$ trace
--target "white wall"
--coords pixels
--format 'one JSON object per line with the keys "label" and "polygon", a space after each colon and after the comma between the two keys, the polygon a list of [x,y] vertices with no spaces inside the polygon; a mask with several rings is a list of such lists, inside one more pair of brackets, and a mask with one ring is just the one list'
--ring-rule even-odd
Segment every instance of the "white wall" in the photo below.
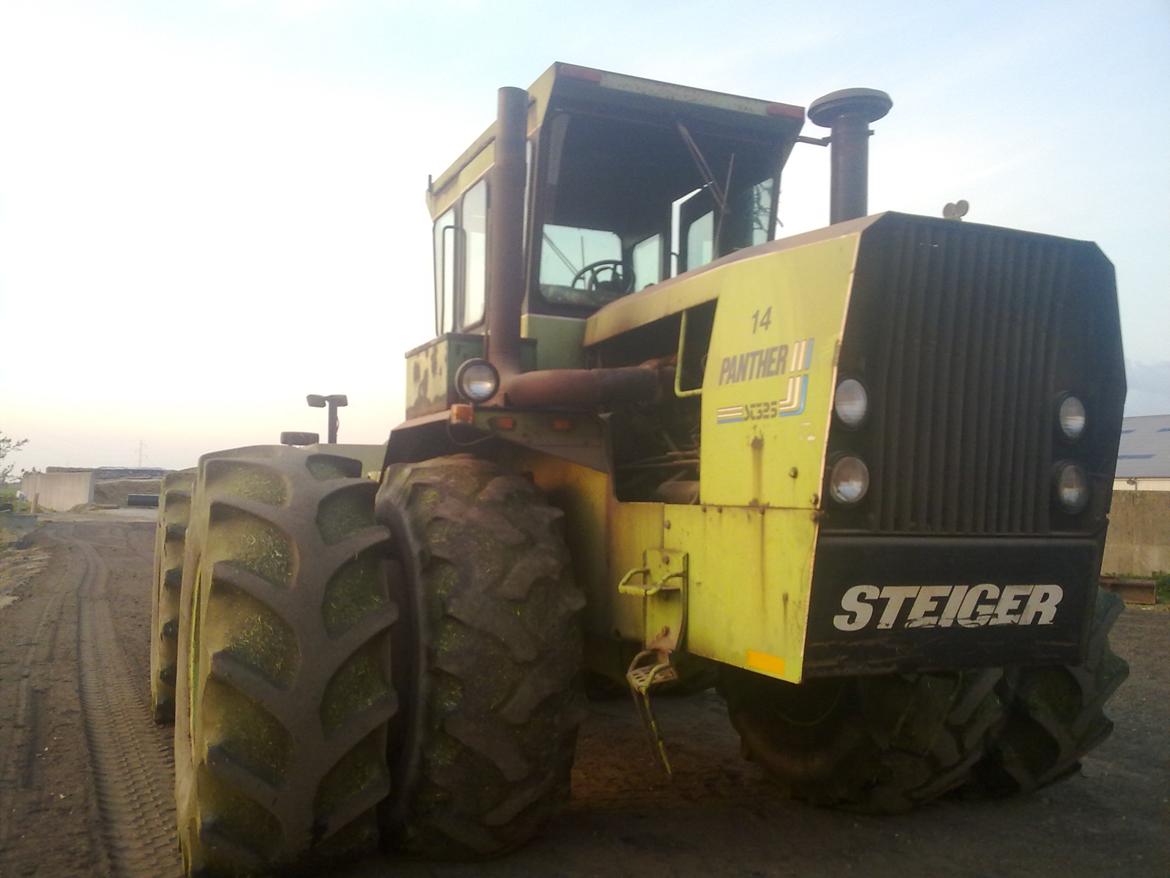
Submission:
{"label": "white wall", "polygon": [[94,482],[94,472],[48,473],[26,473],[21,479],[21,491],[31,503],[35,500],[40,510],[53,511],[67,511],[76,505],[93,502]]}

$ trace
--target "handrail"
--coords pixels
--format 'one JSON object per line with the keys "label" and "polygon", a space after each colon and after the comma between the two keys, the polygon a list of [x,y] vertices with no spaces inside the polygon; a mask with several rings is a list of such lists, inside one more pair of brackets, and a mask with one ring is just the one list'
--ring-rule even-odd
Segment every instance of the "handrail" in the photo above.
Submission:
{"label": "handrail", "polygon": [[684,391],[681,385],[682,369],[684,361],[686,329],[688,310],[683,310],[681,315],[679,339],[675,369],[674,392],[677,398],[686,398],[700,396],[703,391],[702,386]]}

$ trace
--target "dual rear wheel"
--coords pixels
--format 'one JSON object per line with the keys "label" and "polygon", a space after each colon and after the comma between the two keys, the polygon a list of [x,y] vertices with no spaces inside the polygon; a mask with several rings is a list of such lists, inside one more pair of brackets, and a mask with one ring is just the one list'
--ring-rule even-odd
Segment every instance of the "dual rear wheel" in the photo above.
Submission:
{"label": "dual rear wheel", "polygon": [[571,579],[559,516],[528,481],[471,457],[391,468],[382,487],[362,477],[358,462],[323,452],[265,446],[207,455],[200,461],[185,538],[178,618],[174,697],[176,784],[180,844],[188,874],[245,875],[292,868],[318,870],[371,851],[384,838],[413,853],[444,857],[496,854],[522,844],[565,799],[582,699],[573,687],[582,652],[576,618],[584,602]]}

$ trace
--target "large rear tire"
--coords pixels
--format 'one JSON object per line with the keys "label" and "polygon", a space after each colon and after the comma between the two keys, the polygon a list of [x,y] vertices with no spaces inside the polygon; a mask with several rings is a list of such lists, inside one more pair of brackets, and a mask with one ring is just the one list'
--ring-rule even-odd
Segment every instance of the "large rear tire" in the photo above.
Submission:
{"label": "large rear tire", "polygon": [[404,711],[391,743],[396,795],[384,810],[385,833],[400,850],[417,855],[445,859],[496,856],[524,843],[567,801],[577,730],[585,711],[578,681],[583,643],[577,619],[585,601],[573,582],[562,530],[562,513],[548,503],[530,481],[487,461],[463,455],[389,467],[378,495],[378,519],[390,526],[406,570],[407,593],[402,600],[405,627],[414,633],[411,647],[398,633],[396,664]]}
{"label": "large rear tire", "polygon": [[745,756],[759,763],[787,795],[816,804],[872,813],[899,813],[937,797],[967,781],[972,767],[983,754],[988,738],[1002,720],[1002,706],[995,687],[1002,675],[1000,669],[950,673],[823,679],[795,685],[728,667],[721,676],[719,690],[727,701],[730,717],[740,734]]}
{"label": "large rear tire", "polygon": [[1105,703],[1129,674],[1128,664],[1110,649],[1108,633],[1125,606],[1117,595],[1098,590],[1086,661],[1082,665],[1029,668],[1008,671],[1000,686],[1003,699],[1009,704],[1006,724],[992,740],[987,756],[976,767],[977,784],[995,796],[1027,793],[1068,776],[1079,768],[1081,757],[1102,743],[1113,730],[1113,724],[1103,711]]}
{"label": "large rear tire", "polygon": [[157,723],[164,724],[174,721],[174,690],[176,675],[179,610],[185,539],[190,512],[191,494],[195,476],[195,469],[167,473],[163,479],[156,534],[152,602],[150,662],[151,713]]}
{"label": "large rear tire", "polygon": [[398,612],[389,594],[396,567],[386,558],[388,532],[373,520],[374,483],[361,478],[359,461],[279,445],[216,453],[200,459],[187,541],[180,612],[175,755],[179,838],[188,875],[241,875],[294,868],[325,870],[324,864],[375,849],[378,838],[376,807],[389,792],[386,746],[388,722],[398,706],[391,683],[389,630]]}

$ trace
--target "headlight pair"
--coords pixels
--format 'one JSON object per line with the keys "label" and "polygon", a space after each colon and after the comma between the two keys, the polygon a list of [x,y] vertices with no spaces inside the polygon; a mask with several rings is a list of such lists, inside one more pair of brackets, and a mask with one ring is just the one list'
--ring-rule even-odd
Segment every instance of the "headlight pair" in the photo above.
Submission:
{"label": "headlight pair", "polygon": [[[869,487],[870,479],[868,467],[861,458],[853,455],[839,457],[832,465],[828,485],[830,496],[839,504],[848,506],[858,504],[865,496]],[[868,413],[868,394],[863,384],[855,378],[847,378],[839,382],[834,394],[833,409],[838,420],[848,429],[856,429],[864,423]]]}
{"label": "headlight pair", "polygon": [[[1074,462],[1062,461],[1055,466],[1053,476],[1053,494],[1055,502],[1064,512],[1074,515],[1084,510],[1088,503],[1090,490],[1087,476],[1082,466]],[[1082,401],[1071,393],[1062,398],[1057,411],[1057,425],[1062,435],[1071,442],[1075,442],[1084,434],[1087,422],[1086,410]]]}

